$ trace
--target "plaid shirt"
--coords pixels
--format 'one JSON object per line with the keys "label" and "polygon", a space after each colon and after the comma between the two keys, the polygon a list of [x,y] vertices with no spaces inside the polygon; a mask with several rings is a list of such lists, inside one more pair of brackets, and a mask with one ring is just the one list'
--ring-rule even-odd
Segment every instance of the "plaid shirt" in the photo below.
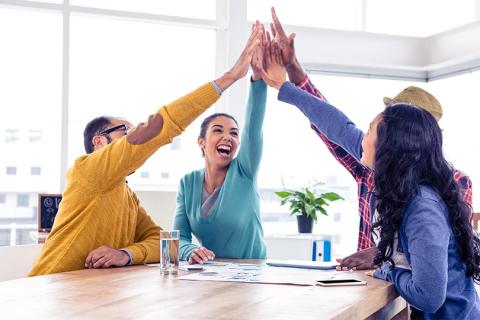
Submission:
{"label": "plaid shirt", "polygon": [[[372,226],[376,203],[374,196],[374,171],[368,167],[364,166],[344,149],[340,146],[328,140],[328,138],[320,132],[312,125],[312,128],[323,141],[326,145],[328,149],[333,155],[349,172],[354,178],[358,186],[358,196],[359,204],[358,211],[360,218],[357,250],[365,249],[375,245],[372,235]],[[454,174],[454,179],[458,182],[461,187],[465,201],[472,209],[472,184],[469,177],[456,170]],[[301,89],[317,97],[323,101],[328,102],[324,95],[319,92],[308,77],[296,86]]]}

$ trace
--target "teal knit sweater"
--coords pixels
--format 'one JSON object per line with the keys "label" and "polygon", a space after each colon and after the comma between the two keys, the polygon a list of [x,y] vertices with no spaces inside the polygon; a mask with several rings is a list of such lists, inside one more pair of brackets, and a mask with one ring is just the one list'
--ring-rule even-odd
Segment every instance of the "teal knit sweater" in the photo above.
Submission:
{"label": "teal knit sweater", "polygon": [[237,157],[231,162],[216,202],[207,218],[202,217],[200,212],[204,175],[204,169],[194,171],[186,175],[181,179],[177,198],[177,206],[173,225],[174,229],[180,230],[180,260],[188,260],[193,250],[198,246],[193,244],[191,234],[195,235],[201,245],[213,251],[218,258],[225,258],[262,259],[266,257],[266,249],[263,239],[263,231],[261,223],[259,197],[257,190],[256,178],[262,154],[263,139],[262,134],[262,128],[265,112],[267,88],[263,80],[251,82],[250,90],[240,148]]}

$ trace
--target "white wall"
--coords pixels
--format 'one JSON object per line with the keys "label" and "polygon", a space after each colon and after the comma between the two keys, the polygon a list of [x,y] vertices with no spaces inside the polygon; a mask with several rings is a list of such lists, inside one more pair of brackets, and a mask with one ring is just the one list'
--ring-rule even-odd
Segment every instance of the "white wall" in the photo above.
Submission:
{"label": "white wall", "polygon": [[0,247],[0,281],[15,279],[25,277],[29,271],[36,257],[42,248],[43,244],[37,244],[35,245],[28,245],[10,246]]}
{"label": "white wall", "polygon": [[175,211],[176,203],[176,191],[138,191],[137,194],[142,204],[146,210],[149,215],[154,219],[154,221],[164,229],[171,229],[172,225],[173,217]]}

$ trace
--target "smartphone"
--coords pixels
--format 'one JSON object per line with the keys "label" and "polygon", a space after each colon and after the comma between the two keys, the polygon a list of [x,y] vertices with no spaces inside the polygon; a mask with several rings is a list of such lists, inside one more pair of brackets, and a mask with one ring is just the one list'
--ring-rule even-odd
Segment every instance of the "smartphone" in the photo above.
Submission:
{"label": "smartphone", "polygon": [[351,279],[329,279],[317,280],[317,285],[324,286],[351,286],[362,285],[366,285],[366,281],[359,280],[350,278]]}
{"label": "smartphone", "polygon": [[185,271],[201,271],[205,270],[204,266],[202,265],[196,264],[190,265],[184,264],[179,266],[179,269]]}

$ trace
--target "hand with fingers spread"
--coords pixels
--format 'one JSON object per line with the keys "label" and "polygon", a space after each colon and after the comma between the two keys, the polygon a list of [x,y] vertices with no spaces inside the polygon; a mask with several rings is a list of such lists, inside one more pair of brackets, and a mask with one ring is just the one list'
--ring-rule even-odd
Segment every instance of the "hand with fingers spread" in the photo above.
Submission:
{"label": "hand with fingers spread", "polygon": [[272,7],[271,11],[272,15],[273,23],[271,23],[271,27],[272,35],[275,40],[279,45],[282,54],[282,58],[286,68],[295,63],[296,58],[294,46],[294,39],[297,34],[293,33],[287,36],[277,16],[274,8]]}
{"label": "hand with fingers spread", "polygon": [[286,68],[288,75],[290,81],[295,84],[299,83],[305,79],[306,75],[300,64],[297,59],[294,46],[294,39],[297,34],[293,33],[287,36],[280,22],[275,10],[272,6],[271,10],[273,23],[271,25],[271,31],[274,39],[278,44],[280,48],[283,62]]}
{"label": "hand with fingers spread", "polygon": [[259,65],[263,66],[265,68],[264,60],[265,56],[265,49],[267,40],[264,28],[262,24],[257,20],[255,24],[251,26],[253,31],[254,26],[260,30],[260,43],[256,46],[254,54],[251,61],[251,66],[253,71],[252,80],[255,81],[262,79],[261,68],[256,67]]}
{"label": "hand with fingers spread", "polygon": [[286,72],[285,67],[283,63],[279,46],[273,41],[271,41],[269,33],[267,31],[267,41],[265,49],[265,59],[266,70],[259,63],[256,67],[261,68],[262,76],[263,80],[270,86],[275,88],[278,90],[281,86],[286,80]]}
{"label": "hand with fingers spread", "polygon": [[372,269],[376,268],[373,262],[375,257],[377,253],[377,247],[372,247],[367,249],[361,250],[343,259],[336,259],[341,264],[336,270],[361,270]]}
{"label": "hand with fingers spread", "polygon": [[221,77],[215,80],[215,82],[219,88],[222,93],[224,91],[235,82],[245,76],[248,70],[253,56],[256,50],[256,48],[260,43],[261,33],[262,33],[261,29],[256,26],[254,26],[251,33],[246,45],[240,56],[232,68],[228,71]]}
{"label": "hand with fingers spread", "polygon": [[129,262],[130,258],[128,254],[124,251],[115,249],[105,246],[100,247],[91,251],[88,255],[85,261],[85,267],[90,269],[95,268],[101,268],[118,267],[125,266]]}
{"label": "hand with fingers spread", "polygon": [[194,250],[193,250],[191,255],[187,262],[190,264],[195,264],[195,263],[199,264],[203,264],[205,261],[209,261],[214,260],[215,256],[214,252],[204,247],[200,247]]}

